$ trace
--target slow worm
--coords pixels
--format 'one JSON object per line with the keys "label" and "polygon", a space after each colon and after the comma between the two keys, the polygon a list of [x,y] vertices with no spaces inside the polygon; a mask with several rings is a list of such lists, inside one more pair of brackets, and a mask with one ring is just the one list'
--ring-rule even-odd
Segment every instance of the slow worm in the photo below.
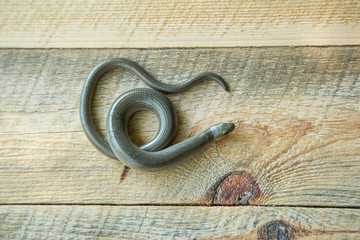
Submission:
{"label": "slow worm", "polygon": [[[205,146],[212,142],[219,140],[234,129],[234,123],[220,123],[212,126],[208,129],[195,136],[167,148],[166,148],[174,138],[177,130],[177,115],[170,101],[161,93],[171,93],[183,91],[195,83],[205,79],[211,79],[217,82],[227,91],[227,87],[225,81],[218,75],[214,73],[208,72],[201,73],[184,82],[177,84],[167,84],[159,81],[154,78],[139,65],[129,60],[121,58],[112,58],[104,61],[97,65],[90,73],[84,85],[81,96],[80,107],[80,115],[82,127],[90,142],[102,153],[112,158],[117,159],[129,167],[139,170],[146,171],[155,171],[170,167],[190,158],[195,154],[203,150]],[[91,114],[91,102],[96,84],[105,72],[118,68],[128,70],[140,78],[153,89],[141,88],[131,90],[126,92],[116,99],[112,105],[108,113],[106,130],[108,143],[101,137],[94,125]],[[128,123],[129,119],[134,112],[145,109],[149,110],[155,113],[159,121],[159,129],[155,138],[141,147],[137,147],[130,139],[128,135]]]}

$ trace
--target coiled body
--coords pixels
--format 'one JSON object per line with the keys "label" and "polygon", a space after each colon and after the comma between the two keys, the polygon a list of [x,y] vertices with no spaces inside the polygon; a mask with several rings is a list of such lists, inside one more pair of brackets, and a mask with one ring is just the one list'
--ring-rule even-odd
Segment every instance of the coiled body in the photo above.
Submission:
{"label": "coiled body", "polygon": [[[121,58],[107,59],[95,67],[90,73],[84,85],[80,103],[80,116],[83,129],[89,140],[99,151],[112,158],[118,159],[126,165],[137,170],[148,171],[154,171],[163,169],[174,165],[189,158],[201,150],[209,143],[219,139],[234,129],[233,123],[223,123],[215,125],[196,136],[164,149],[175,137],[177,126],[177,117],[171,103],[164,95],[159,92],[170,93],[183,91],[198,81],[208,78],[217,81],[227,91],[225,81],[219,76],[213,73],[201,73],[182,83],[178,84],[168,84],[160,82],[155,79],[137,64],[129,60]],[[108,142],[103,139],[95,128],[91,115],[91,102],[95,87],[98,81],[105,72],[117,68],[122,68],[130,71],[142,79],[148,85],[153,89],[140,88],[131,90],[121,95],[113,104],[108,114],[106,131]],[[128,120],[135,111],[146,109],[155,113],[159,120],[159,130],[155,138],[143,146],[139,147],[133,144],[128,135]]]}

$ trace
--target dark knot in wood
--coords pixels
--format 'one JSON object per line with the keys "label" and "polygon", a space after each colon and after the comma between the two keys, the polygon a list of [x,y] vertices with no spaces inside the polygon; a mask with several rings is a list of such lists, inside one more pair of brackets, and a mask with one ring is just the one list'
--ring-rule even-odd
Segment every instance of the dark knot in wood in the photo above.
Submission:
{"label": "dark knot in wood", "polygon": [[261,200],[261,193],[255,178],[251,176],[251,174],[245,171],[234,171],[226,174],[222,177],[214,184],[210,187],[201,200],[202,203],[212,205],[246,205],[259,204]]}
{"label": "dark knot in wood", "polygon": [[273,240],[277,239],[282,240],[287,240],[294,239],[294,232],[295,232],[294,228],[287,223],[283,221],[279,220],[275,220],[267,223],[260,227],[257,232],[258,240]]}

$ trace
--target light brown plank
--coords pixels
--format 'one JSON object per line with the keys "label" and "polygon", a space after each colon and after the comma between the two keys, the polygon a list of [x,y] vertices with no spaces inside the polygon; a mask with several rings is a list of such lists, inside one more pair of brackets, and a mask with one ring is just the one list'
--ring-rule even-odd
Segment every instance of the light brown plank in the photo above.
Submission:
{"label": "light brown plank", "polygon": [[51,239],[55,238],[68,239],[106,239],[110,238],[133,239],[260,239],[264,240],[273,239],[360,239],[360,210],[356,209],[298,208],[246,207],[164,207],[148,206],[125,207],[119,206],[0,206],[0,237],[4,239]]}
{"label": "light brown plank", "polygon": [[45,1],[14,1],[6,0],[1,3],[0,14],[1,18],[0,29],[0,47],[5,48],[11,47],[24,48],[105,48],[134,47],[138,48],[161,47],[223,47],[246,46],[345,45],[360,44],[360,1],[342,0],[309,0],[297,1],[287,0],[265,1],[238,1],[226,0],[214,1],[210,0],[194,1],[141,0],[113,1],[106,0],[98,1]]}
{"label": "light brown plank", "polygon": [[[323,206],[360,206],[360,78],[360,49],[356,47],[338,47],[320,48],[316,47],[278,48],[269,48],[122,50],[0,50],[0,76],[1,80],[0,111],[0,203],[113,203],[128,204],[151,203],[161,204],[176,203],[288,205]],[[180,82],[199,72],[212,71],[222,75],[231,86],[231,94],[226,93],[215,83],[203,83],[184,93],[168,95],[178,112],[180,123],[176,141],[180,141],[215,123],[229,121],[236,123],[235,131],[199,156],[171,170],[158,173],[144,173],[131,170],[122,177],[124,165],[101,154],[89,143],[81,129],[78,112],[81,89],[87,75],[94,65],[106,58],[119,56],[128,58],[137,62],[161,80],[168,82]],[[99,128],[104,130],[106,114],[111,104],[120,93],[132,88],[146,86],[129,73],[118,70],[106,75],[99,85],[94,102],[94,117]],[[146,142],[157,132],[156,120],[147,113],[137,114],[138,120],[131,127],[136,142]]]}

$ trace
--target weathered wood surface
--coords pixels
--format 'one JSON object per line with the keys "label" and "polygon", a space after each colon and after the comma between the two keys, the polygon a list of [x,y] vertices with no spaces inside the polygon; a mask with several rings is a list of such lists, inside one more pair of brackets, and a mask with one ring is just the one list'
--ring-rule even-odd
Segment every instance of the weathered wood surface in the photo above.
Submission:
{"label": "weathered wood surface", "polygon": [[[242,204],[316,206],[337,206],[360,207],[360,67],[360,49],[356,47],[299,47],[295,48],[276,47],[266,48],[129,50],[0,50],[0,82],[1,86],[0,105],[0,203],[60,203],[139,204],[143,203],[170,204],[199,203],[204,204]],[[129,170],[126,176],[121,176],[125,165],[101,155],[90,143],[82,131],[79,119],[79,98],[85,78],[94,65],[110,57],[126,57],[139,63],[160,80],[173,83],[182,81],[199,72],[212,71],[224,77],[231,87],[231,94],[225,93],[216,83],[204,82],[184,93],[168,95],[177,110],[180,124],[176,141],[181,141],[215,123],[229,121],[236,123],[235,131],[199,156],[171,170],[157,173],[146,173]],[[119,70],[104,75],[96,91],[94,102],[94,117],[98,127],[104,132],[106,113],[116,97],[126,90],[146,86],[129,73]],[[147,113],[140,113],[130,128],[136,142],[144,142],[154,136],[157,130],[156,119]]]}
{"label": "weathered wood surface", "polygon": [[292,239],[360,239],[360,209],[294,208],[284,207],[280,208],[268,207],[189,207],[125,206],[0,206],[0,236],[3,240],[7,238],[14,239],[110,239],[116,238],[125,239],[260,239],[264,240],[277,239],[287,240]]}
{"label": "weathered wood surface", "polygon": [[199,1],[138,0],[116,1],[107,0],[95,1],[42,1],[38,0],[30,1],[23,0],[17,1],[3,0],[0,9],[0,47],[35,48],[63,48],[86,47],[94,48],[151,47],[222,47],[245,46],[278,46],[309,45],[343,45],[360,44],[360,2],[348,0],[312,0],[294,1],[290,0],[260,1],[205,0]]}

